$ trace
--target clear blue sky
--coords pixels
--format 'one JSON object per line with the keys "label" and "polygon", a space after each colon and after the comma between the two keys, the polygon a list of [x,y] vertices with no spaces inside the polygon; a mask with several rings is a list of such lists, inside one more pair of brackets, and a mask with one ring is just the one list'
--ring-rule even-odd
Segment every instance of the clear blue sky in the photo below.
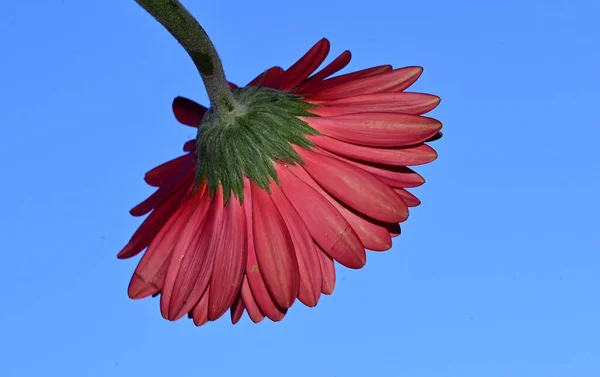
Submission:
{"label": "clear blue sky", "polygon": [[6,1],[0,13],[0,137],[2,273],[0,277],[0,376],[97,377],[177,376],[344,377],[364,376],[397,377],[600,377],[600,232],[598,228],[600,177],[598,104],[600,79],[599,2],[591,0],[403,1],[304,0],[300,3],[270,0],[185,1],[215,41],[230,80],[243,84],[270,65],[289,66],[322,36],[331,39],[333,54],[350,48],[355,59],[345,71],[381,64],[425,66],[425,73],[413,89],[440,95],[444,101],[432,114],[444,122],[445,138],[435,144],[441,158],[420,170],[429,182],[416,192],[424,203],[413,212],[391,252],[369,255],[368,265],[361,271],[339,270],[336,291],[312,310],[296,304],[283,322],[253,325],[247,317],[233,327],[227,317],[198,330],[190,321],[168,322],[159,317],[158,300],[130,301],[125,290],[137,260],[118,261],[115,256],[141,221],[126,212],[152,191],[141,179],[146,170],[181,153],[181,144],[195,133],[176,122],[170,111],[172,97],[183,95],[207,104],[203,86],[186,54],[168,34],[132,1]]}

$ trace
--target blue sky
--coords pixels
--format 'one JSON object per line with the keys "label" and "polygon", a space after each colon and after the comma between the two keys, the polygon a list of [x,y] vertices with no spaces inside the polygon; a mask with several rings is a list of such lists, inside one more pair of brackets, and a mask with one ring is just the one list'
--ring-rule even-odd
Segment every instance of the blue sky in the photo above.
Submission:
{"label": "blue sky", "polygon": [[598,301],[600,261],[598,143],[600,126],[595,116],[600,80],[597,22],[600,10],[598,1],[545,0],[488,2],[431,0],[426,2],[313,0],[290,2],[268,0],[184,1],[208,31],[222,56],[228,79],[243,84],[270,65],[289,66],[322,36],[330,38],[333,54],[350,48],[355,58],[346,71],[382,64],[425,66],[424,75],[412,89],[441,95],[443,104],[431,114],[443,121],[445,137],[434,145],[441,156],[435,163],[418,169],[429,182],[415,191],[424,203],[413,212],[391,252],[369,255],[367,267],[359,271],[339,270],[336,291],[312,310],[296,304],[283,322],[253,325],[246,316],[234,327],[227,318],[198,329],[188,320],[171,323],[160,318],[157,300],[130,301],[125,290],[137,260],[118,261],[115,256],[141,221],[126,212],[152,191],[142,180],[145,170],[180,154],[182,143],[195,134],[177,123],[169,110],[173,96],[182,95],[207,103],[202,83],[186,54],[168,34],[132,1],[39,1],[8,1],[0,13],[0,125],[0,166],[2,173],[2,210],[0,217],[3,263],[0,326],[0,374],[4,376],[188,376],[443,377],[600,376],[600,305]]}

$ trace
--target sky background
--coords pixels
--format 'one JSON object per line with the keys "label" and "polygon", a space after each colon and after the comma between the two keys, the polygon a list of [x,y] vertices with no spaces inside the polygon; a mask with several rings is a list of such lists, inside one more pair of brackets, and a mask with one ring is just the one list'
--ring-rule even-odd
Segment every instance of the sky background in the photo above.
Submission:
{"label": "sky background", "polygon": [[207,104],[207,95],[191,61],[170,35],[132,1],[33,0],[5,2],[0,13],[0,137],[2,273],[0,277],[0,376],[119,377],[156,376],[473,377],[600,377],[600,262],[598,138],[600,134],[597,112],[600,78],[600,2],[590,0],[468,1],[328,0],[184,1],[215,41],[229,79],[242,85],[273,64],[288,67],[321,37],[330,38],[333,55],[350,48],[355,59],[343,72],[384,64],[425,66],[424,75],[411,90],[439,94],[443,103],[431,115],[443,121],[445,137],[434,145],[441,156],[435,163],[416,169],[429,181],[415,192],[422,200],[389,253],[369,254],[367,267],[357,272],[339,268],[336,291],[311,310],[297,303],[282,322],[253,325],[246,315],[235,327],[227,317],[198,329],[188,319],[173,323],[161,319],[157,299],[130,301],[125,291],[138,258],[120,262],[115,256],[141,222],[127,211],[153,191],[141,179],[148,169],[181,154],[181,143],[195,136],[192,129],[178,124],[171,113],[171,100],[179,94]]}

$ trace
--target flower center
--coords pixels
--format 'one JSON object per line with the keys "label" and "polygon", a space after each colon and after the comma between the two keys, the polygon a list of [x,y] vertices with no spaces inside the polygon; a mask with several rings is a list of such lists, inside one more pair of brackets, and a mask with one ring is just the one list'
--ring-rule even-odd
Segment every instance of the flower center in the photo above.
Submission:
{"label": "flower center", "polygon": [[313,148],[314,144],[307,139],[305,135],[318,135],[319,133],[297,117],[304,116],[317,116],[306,111],[317,106],[304,102],[300,96],[287,92],[261,87],[247,87],[234,90],[233,95],[235,102],[233,112],[224,115],[209,109],[198,129],[197,142],[197,156],[196,185],[205,180],[212,194],[222,185],[226,202],[230,199],[231,193],[243,202],[244,177],[251,179],[261,188],[269,191],[269,184],[271,179],[278,183],[274,162],[279,161],[294,165],[303,162],[293,148],[292,144],[305,148]]}

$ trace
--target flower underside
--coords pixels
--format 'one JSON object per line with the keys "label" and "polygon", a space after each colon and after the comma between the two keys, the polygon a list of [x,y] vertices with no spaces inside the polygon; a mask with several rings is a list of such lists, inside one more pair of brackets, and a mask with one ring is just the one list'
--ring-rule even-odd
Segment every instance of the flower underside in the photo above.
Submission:
{"label": "flower underside", "polygon": [[222,116],[211,110],[206,113],[198,130],[197,143],[196,187],[205,179],[212,196],[221,185],[227,203],[232,194],[243,202],[244,177],[247,177],[263,189],[270,192],[269,186],[271,178],[279,184],[274,164],[274,160],[294,165],[303,161],[291,145],[310,149],[314,147],[313,143],[307,139],[306,135],[319,135],[319,132],[297,117],[317,116],[307,111],[318,106],[303,101],[301,97],[292,93],[263,87],[253,86],[234,90],[235,108],[229,115]]}

